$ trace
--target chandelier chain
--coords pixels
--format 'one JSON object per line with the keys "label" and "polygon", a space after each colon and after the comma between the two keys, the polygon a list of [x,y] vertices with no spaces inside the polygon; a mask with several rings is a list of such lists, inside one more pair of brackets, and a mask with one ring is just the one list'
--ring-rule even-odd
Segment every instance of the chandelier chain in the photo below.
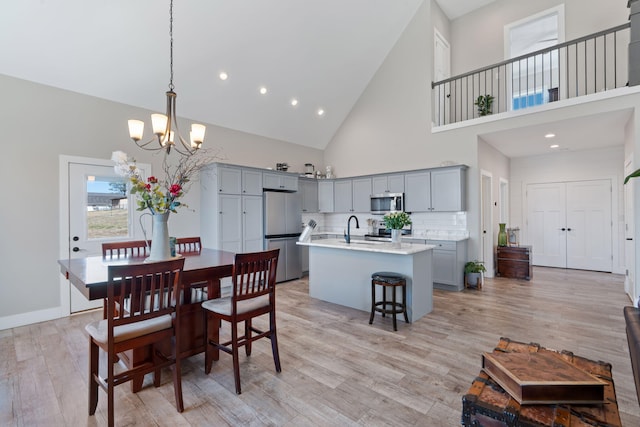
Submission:
{"label": "chandelier chain", "polygon": [[169,28],[170,38],[170,80],[169,87],[170,91],[174,91],[173,76],[173,0],[170,0],[170,24]]}

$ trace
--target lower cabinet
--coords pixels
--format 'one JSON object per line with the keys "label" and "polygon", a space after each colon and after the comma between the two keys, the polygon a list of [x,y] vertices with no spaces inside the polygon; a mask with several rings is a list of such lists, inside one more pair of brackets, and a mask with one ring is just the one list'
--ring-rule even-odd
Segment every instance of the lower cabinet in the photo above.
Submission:
{"label": "lower cabinet", "polygon": [[464,266],[467,256],[467,240],[457,241],[427,240],[426,244],[437,246],[433,250],[433,283],[435,288],[446,290],[461,291],[464,287]]}

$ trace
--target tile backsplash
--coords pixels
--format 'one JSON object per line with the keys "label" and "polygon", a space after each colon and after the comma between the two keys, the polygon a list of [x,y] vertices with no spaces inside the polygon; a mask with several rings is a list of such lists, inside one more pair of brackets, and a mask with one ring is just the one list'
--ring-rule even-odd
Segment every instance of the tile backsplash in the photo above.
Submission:
{"label": "tile backsplash", "polygon": [[[433,239],[455,237],[468,237],[467,222],[467,212],[421,212],[411,214],[412,224],[412,236]],[[302,214],[302,222],[305,224],[311,219],[315,220],[317,224],[315,231],[342,234],[347,229],[347,220],[353,214],[331,213],[323,214],[318,213],[314,214]],[[362,235],[370,233],[369,222],[376,221],[382,224],[383,215],[373,215],[369,213],[354,213],[359,222],[360,228],[356,230],[354,220],[351,224],[351,235]]]}

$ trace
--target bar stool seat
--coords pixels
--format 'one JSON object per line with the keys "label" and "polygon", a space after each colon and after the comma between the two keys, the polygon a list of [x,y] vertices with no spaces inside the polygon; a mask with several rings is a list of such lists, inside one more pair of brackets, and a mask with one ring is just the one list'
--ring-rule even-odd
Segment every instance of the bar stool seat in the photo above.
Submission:
{"label": "bar stool seat", "polygon": [[[393,315],[393,323],[394,331],[397,331],[397,326],[396,315],[402,313],[406,323],[410,323],[408,318],[406,302],[406,278],[402,274],[391,272],[381,271],[372,274],[371,290],[372,294],[371,300],[372,302],[369,324],[373,323],[375,312],[380,312],[384,318],[387,313]],[[382,301],[376,301],[376,286],[382,286]],[[401,287],[402,291],[402,302],[396,302],[396,291],[397,287]],[[391,289],[392,293],[392,300],[387,302],[387,289]]]}

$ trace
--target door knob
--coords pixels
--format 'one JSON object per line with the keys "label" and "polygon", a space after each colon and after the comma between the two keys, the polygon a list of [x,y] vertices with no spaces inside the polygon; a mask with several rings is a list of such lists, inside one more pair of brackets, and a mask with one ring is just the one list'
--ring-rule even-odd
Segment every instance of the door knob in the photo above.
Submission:
{"label": "door knob", "polygon": [[72,250],[73,252],[77,252],[80,251],[80,248],[76,247],[73,247]]}
{"label": "door knob", "polygon": [[566,228],[562,228],[559,230],[563,231],[566,231]]}
{"label": "door knob", "polygon": [[79,241],[79,237],[77,236],[75,236],[71,239],[74,241]]}

